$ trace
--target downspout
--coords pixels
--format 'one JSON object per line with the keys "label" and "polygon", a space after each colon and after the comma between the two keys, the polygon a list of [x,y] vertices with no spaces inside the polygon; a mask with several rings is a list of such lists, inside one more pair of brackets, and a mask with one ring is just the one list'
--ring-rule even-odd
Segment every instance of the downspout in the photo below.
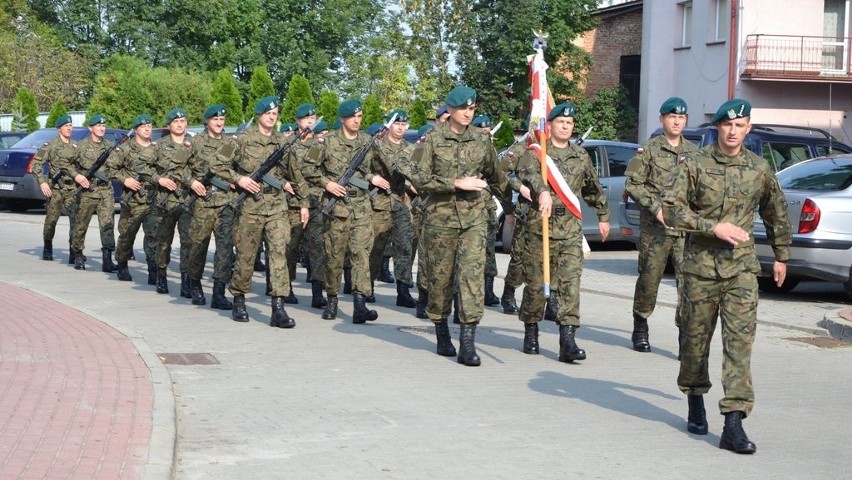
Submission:
{"label": "downspout", "polygon": [[738,32],[737,28],[738,22],[738,0],[730,0],[731,13],[730,17],[729,42],[729,57],[728,92],[727,97],[729,101],[735,97],[735,78],[737,70],[737,56]]}

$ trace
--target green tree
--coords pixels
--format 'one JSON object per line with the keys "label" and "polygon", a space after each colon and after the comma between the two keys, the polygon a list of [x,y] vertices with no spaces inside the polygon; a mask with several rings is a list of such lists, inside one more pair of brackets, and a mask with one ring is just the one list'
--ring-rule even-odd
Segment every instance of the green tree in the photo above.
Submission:
{"label": "green tree", "polygon": [[459,13],[466,11],[469,2],[462,0],[401,0],[402,14],[401,20],[410,28],[411,32],[404,41],[405,55],[410,60],[417,79],[414,86],[416,96],[431,104],[439,101],[454,85],[455,80],[450,72],[450,63],[454,48],[453,38],[462,18]]}
{"label": "green tree", "polygon": [[253,111],[254,107],[258,100],[267,96],[275,95],[275,88],[269,74],[266,66],[261,65],[256,67],[252,73],[250,84],[248,101],[246,105],[246,117],[250,118],[254,115]]}
{"label": "green tree", "polygon": [[289,83],[287,97],[283,103],[281,109],[281,118],[283,122],[289,122],[295,119],[295,112],[298,106],[303,103],[314,103],[314,99],[308,79],[301,75],[296,74],[291,79]]}
{"label": "green tree", "polygon": [[361,126],[363,130],[373,124],[380,123],[384,123],[384,113],[380,105],[376,96],[371,94],[366,96],[363,103],[363,120]]}
{"label": "green tree", "polygon": [[[36,120],[39,114],[38,107],[35,100],[35,97],[29,89],[23,87],[18,89],[16,97],[16,109],[21,112],[22,118],[26,131],[31,132],[40,128],[39,122]],[[51,127],[54,125],[48,125]]]}
{"label": "green tree", "polygon": [[616,87],[601,88],[597,93],[594,99],[589,99],[585,97],[579,97],[575,102],[577,109],[577,114],[575,130],[575,135],[582,135],[588,128],[593,127],[589,138],[610,140],[631,141],[635,140],[638,115],[630,104],[626,89],[620,85]]}
{"label": "green tree", "polygon": [[325,90],[320,93],[318,109],[318,116],[320,116],[331,126],[338,117],[337,110],[340,105],[340,100],[338,95],[336,92],[329,90]]}
{"label": "green tree", "polygon": [[420,98],[416,98],[411,105],[409,113],[409,128],[414,129],[418,129],[427,123],[426,108],[423,102]]}
{"label": "green tree", "polygon": [[502,121],[502,126],[496,133],[493,139],[495,148],[499,151],[511,145],[514,141],[514,128],[511,120],[508,114],[504,114],[499,117],[498,123]]}
{"label": "green tree", "polygon": [[52,106],[46,121],[45,120],[45,125],[51,127],[55,124],[56,120],[62,116],[66,115],[68,113],[61,99],[57,99]]}
{"label": "green tree", "polygon": [[217,75],[212,85],[210,99],[210,104],[221,103],[226,106],[226,125],[231,126],[237,126],[243,123],[243,110],[242,99],[236,86],[233,75],[227,69],[221,69]]}

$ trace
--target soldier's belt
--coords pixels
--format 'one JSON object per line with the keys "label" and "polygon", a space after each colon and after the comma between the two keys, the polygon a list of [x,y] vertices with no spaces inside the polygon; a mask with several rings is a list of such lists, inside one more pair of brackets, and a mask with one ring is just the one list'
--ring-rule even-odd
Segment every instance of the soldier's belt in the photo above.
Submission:
{"label": "soldier's belt", "polygon": [[260,191],[264,194],[274,194],[279,192],[283,190],[281,190],[276,188],[275,187],[264,184]]}
{"label": "soldier's belt", "polygon": [[349,188],[351,189],[347,189],[347,196],[352,197],[356,197],[360,195],[361,194],[361,190],[357,188]]}
{"label": "soldier's belt", "polygon": [[477,191],[457,191],[455,194],[457,200],[473,201],[479,199],[481,193]]}

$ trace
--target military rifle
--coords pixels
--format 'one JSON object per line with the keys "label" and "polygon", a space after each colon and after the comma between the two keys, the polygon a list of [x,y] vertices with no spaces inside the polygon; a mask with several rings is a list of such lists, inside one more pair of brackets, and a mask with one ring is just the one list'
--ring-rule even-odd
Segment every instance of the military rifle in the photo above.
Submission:
{"label": "military rifle", "polygon": [[516,140],[509,146],[498,153],[498,159],[503,159],[511,150],[513,148],[517,145],[528,140],[530,136],[530,132],[526,132],[521,138]]}
{"label": "military rifle", "polygon": [[[133,190],[125,187],[125,192],[121,195],[120,204],[124,206],[129,206],[129,202],[133,196],[137,194],[140,196],[145,197],[147,194],[144,184],[139,190]],[[142,181],[141,175],[138,175],[133,178],[138,182]]]}
{"label": "military rifle", "polygon": [[[226,191],[230,188],[229,184],[217,176],[212,171],[208,171],[199,181],[205,188],[215,187],[221,190]],[[211,198],[211,192],[207,192],[204,196],[200,196],[194,193],[184,202],[183,207],[188,210],[189,210],[200,197],[207,201]]]}
{"label": "military rifle", "polygon": [[[365,159],[368,152],[375,146],[376,142],[379,138],[383,137],[396,120],[398,114],[394,113],[387,123],[383,125],[381,129],[373,135],[367,143],[356,151],[349,164],[336,183],[344,187],[348,184],[352,183],[354,184],[359,182],[353,182],[353,177]],[[336,196],[332,196],[326,206],[323,210],[323,214],[330,216],[338,199]],[[347,194],[340,198],[345,203],[349,203],[350,198]],[[359,181],[364,184],[364,188],[368,188],[367,182]]]}
{"label": "military rifle", "polygon": [[[109,156],[113,151],[118,149],[126,140],[130,138],[129,134],[124,134],[119,141],[114,147],[105,149],[99,156],[90,168],[83,174],[90,183],[95,179],[96,179],[109,183],[109,178],[100,170],[106,162]],[[77,194],[81,193],[84,188],[78,184],[77,189]]]}

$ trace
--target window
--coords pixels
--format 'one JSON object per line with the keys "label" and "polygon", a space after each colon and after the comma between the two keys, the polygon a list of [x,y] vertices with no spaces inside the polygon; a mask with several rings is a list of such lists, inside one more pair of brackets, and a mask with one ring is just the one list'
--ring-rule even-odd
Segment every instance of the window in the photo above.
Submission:
{"label": "window", "polygon": [[636,154],[636,148],[613,146],[606,146],[609,166],[609,176],[612,177],[624,176],[629,162]]}
{"label": "window", "polygon": [[823,29],[822,56],[822,69],[829,72],[838,71],[845,71],[846,51],[846,44],[843,38],[847,36],[847,23],[846,19],[848,15],[847,4],[847,0],[824,0]]}
{"label": "window", "polygon": [[766,159],[774,166],[777,172],[795,164],[811,158],[810,152],[806,144],[801,144],[769,142],[764,142],[762,146],[763,156]]}
{"label": "window", "polygon": [[827,144],[820,144],[816,146],[817,154],[819,156],[826,156],[830,155],[846,153],[850,153],[846,147],[842,147],[835,143],[830,146]]}
{"label": "window", "polygon": [[681,47],[687,47],[691,45],[692,29],[692,2],[680,4],[682,22],[682,26]]}
{"label": "window", "polygon": [[729,4],[728,0],[715,0],[715,13],[714,36],[714,41],[723,41],[727,39],[729,30],[730,18]]}
{"label": "window", "polygon": [[603,176],[599,147],[584,147],[586,151],[589,155],[593,165],[599,177]]}

